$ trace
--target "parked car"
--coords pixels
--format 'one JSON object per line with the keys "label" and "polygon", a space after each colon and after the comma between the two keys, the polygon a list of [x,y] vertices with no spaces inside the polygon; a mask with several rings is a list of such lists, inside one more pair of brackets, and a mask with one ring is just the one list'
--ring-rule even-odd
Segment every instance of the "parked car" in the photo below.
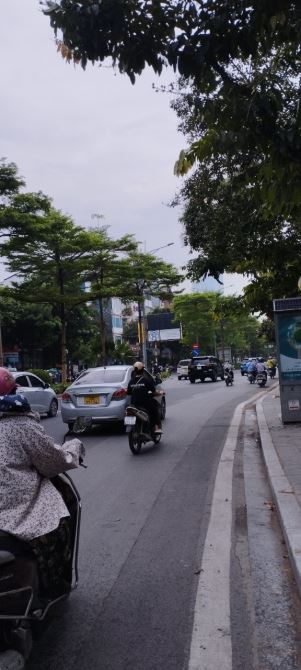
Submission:
{"label": "parked car", "polygon": [[[69,428],[72,428],[74,422],[77,417],[87,417],[91,419],[93,424],[97,424],[113,422],[124,422],[125,410],[130,401],[130,396],[127,395],[127,389],[134,366],[124,365],[111,366],[86,369],[66,390],[62,396],[61,414],[63,422],[67,423]],[[164,394],[157,399],[161,407],[161,416],[164,420],[166,411],[166,399]],[[145,370],[145,374],[154,379],[150,373]],[[156,383],[159,390],[161,385]]]}
{"label": "parked car", "polygon": [[243,377],[246,373],[247,375],[247,368],[250,362],[253,361],[257,362],[257,358],[255,356],[254,358],[250,357],[251,358],[244,358],[242,361],[240,366],[241,374]]}
{"label": "parked car", "polygon": [[193,383],[198,379],[203,383],[207,377],[212,380],[210,381],[216,382],[218,377],[223,380],[224,378],[224,371],[223,366],[221,362],[217,357],[213,356],[198,356],[191,359],[188,368],[188,374],[190,382]]}
{"label": "parked car", "polygon": [[50,417],[54,417],[57,415],[58,407],[58,402],[56,394],[49,384],[43,381],[33,373],[25,371],[12,372],[18,387],[18,391],[26,397],[30,405],[32,410],[42,414],[46,414]]}
{"label": "parked car", "polygon": [[184,379],[188,379],[188,367],[191,361],[190,359],[182,359],[184,360],[180,360],[177,367],[177,372],[178,380]]}

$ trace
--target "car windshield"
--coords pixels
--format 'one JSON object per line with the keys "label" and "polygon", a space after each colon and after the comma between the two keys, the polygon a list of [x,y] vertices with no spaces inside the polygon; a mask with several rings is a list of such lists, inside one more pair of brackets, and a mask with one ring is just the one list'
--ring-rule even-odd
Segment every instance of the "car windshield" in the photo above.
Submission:
{"label": "car windshield", "polygon": [[100,370],[91,370],[84,373],[81,376],[73,385],[81,385],[82,383],[89,384],[114,383],[121,383],[125,381],[126,375],[126,370],[119,370],[102,369]]}

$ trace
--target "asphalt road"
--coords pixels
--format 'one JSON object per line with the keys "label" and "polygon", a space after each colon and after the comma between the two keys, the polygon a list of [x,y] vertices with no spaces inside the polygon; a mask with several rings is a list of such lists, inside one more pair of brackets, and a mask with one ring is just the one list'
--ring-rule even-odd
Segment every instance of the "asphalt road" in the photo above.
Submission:
{"label": "asphalt road", "polygon": [[[84,438],[88,469],[74,472],[73,476],[82,496],[83,510],[80,549],[80,583],[59,617],[36,643],[27,670],[183,670],[188,664],[194,605],[204,541],[207,529],[216,470],[234,409],[242,401],[252,397],[258,390],[237,372],[234,387],[226,387],[223,382],[190,385],[187,381],[172,378],[166,382],[167,412],[162,441],[158,446],[144,447],[139,456],[133,456],[128,448],[127,437],[113,428],[98,429]],[[64,426],[59,417],[42,421],[45,429],[59,441],[63,438]],[[245,622],[236,615],[237,637]]]}

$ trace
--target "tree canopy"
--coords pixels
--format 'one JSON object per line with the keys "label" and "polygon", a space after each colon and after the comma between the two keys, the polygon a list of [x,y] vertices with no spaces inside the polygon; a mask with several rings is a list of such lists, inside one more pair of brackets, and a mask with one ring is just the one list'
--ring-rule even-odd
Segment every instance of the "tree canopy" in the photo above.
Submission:
{"label": "tree canopy", "polygon": [[86,63],[103,63],[107,58],[133,81],[148,65],[159,75],[165,65],[171,65],[179,77],[179,84],[170,88],[176,95],[174,106],[180,120],[180,127],[188,141],[188,148],[181,153],[175,167],[176,174],[185,175],[195,163],[198,168],[184,186],[179,198],[184,204],[183,221],[186,241],[200,256],[188,266],[191,276],[197,278],[208,273],[218,278],[224,271],[243,273],[254,278],[245,296],[251,308],[271,314],[271,297],[289,296],[296,292],[297,279],[300,275],[301,165],[301,4],[299,0],[139,0],[76,0],[43,0],[42,7],[56,33],[58,49],[65,59],[75,61],[86,67]]}
{"label": "tree canopy", "polygon": [[[185,294],[175,297],[173,301],[173,308],[176,319],[181,321],[183,332],[183,343],[191,347],[193,343],[198,343],[202,354],[213,353],[219,348],[223,350],[227,347],[231,347],[232,355],[248,355],[258,352],[263,343],[258,337],[259,323],[257,319],[249,315],[241,299],[231,296],[225,296],[216,292],[203,292],[205,293]],[[266,336],[263,331],[262,336]]]}

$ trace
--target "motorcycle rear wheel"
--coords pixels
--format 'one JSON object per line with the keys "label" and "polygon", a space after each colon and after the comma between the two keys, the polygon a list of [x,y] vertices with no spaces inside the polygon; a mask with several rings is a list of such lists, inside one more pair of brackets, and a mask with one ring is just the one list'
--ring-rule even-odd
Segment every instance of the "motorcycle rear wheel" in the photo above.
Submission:
{"label": "motorcycle rear wheel", "polygon": [[140,452],[142,444],[140,437],[136,430],[132,430],[128,435],[129,445],[131,451],[134,455],[138,455]]}

